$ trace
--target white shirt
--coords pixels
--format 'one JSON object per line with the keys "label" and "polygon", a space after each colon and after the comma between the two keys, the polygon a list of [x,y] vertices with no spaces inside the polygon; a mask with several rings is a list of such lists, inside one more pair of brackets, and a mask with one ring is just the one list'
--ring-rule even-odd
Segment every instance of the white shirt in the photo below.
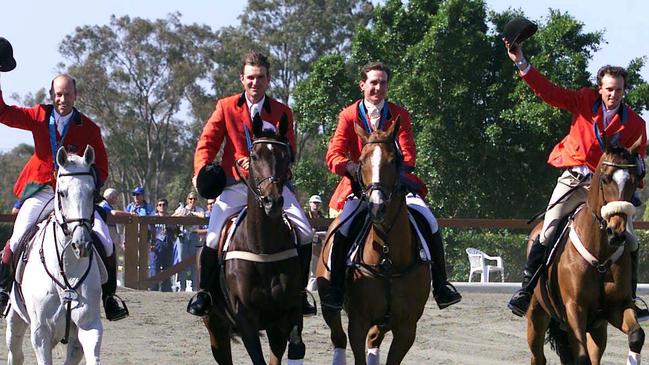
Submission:
{"label": "white shirt", "polygon": [[72,112],[68,113],[66,116],[62,116],[55,110],[57,109],[53,109],[54,116],[57,128],[57,132],[58,131],[60,135],[62,135],[65,127],[71,118],[73,114]]}
{"label": "white shirt", "polygon": [[[265,100],[265,95],[256,103],[253,104],[248,98],[246,94],[246,102],[249,109],[249,112],[252,120],[256,114],[260,114],[261,118],[261,111],[263,107]],[[262,119],[263,123],[262,129],[265,131],[269,131],[276,132],[276,129],[274,125]]]}
{"label": "white shirt", "polygon": [[381,112],[386,101],[383,99],[376,105],[372,104],[369,100],[364,100],[364,104],[367,109],[367,114],[373,130],[375,130],[378,128],[381,117]]}

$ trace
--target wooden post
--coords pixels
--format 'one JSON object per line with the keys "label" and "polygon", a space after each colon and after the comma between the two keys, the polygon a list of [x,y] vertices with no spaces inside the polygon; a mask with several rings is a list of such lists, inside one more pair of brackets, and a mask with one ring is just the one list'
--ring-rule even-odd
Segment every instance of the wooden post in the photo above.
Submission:
{"label": "wooden post", "polygon": [[137,289],[146,289],[146,284],[141,281],[147,280],[149,271],[148,268],[149,261],[148,258],[149,247],[148,236],[148,225],[144,222],[138,218],[139,237],[137,246],[138,248],[138,282]]}
{"label": "wooden post", "polygon": [[125,223],[125,242],[124,257],[124,286],[129,288],[136,289],[138,288],[138,268],[137,270],[138,262],[138,236],[139,238],[137,217],[133,216],[128,218],[128,223]]}

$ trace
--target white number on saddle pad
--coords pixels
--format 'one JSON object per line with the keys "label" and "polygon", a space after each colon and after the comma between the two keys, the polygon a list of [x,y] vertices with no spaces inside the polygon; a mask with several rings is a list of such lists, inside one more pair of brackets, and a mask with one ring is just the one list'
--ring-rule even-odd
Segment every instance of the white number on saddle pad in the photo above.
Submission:
{"label": "white number on saddle pad", "polygon": [[63,298],[62,298],[64,302],[68,302],[75,301],[78,299],[78,295],[76,291],[71,289],[66,289],[63,294]]}

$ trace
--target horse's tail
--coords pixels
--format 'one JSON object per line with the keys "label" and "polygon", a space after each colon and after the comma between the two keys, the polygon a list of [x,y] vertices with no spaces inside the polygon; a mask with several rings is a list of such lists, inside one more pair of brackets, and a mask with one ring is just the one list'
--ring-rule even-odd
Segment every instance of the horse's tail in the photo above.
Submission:
{"label": "horse's tail", "polygon": [[574,362],[573,354],[570,347],[568,335],[567,331],[561,329],[560,322],[553,318],[550,318],[550,323],[548,327],[548,331],[547,335],[546,342],[550,344],[552,350],[556,352],[559,357],[562,364],[573,364]]}

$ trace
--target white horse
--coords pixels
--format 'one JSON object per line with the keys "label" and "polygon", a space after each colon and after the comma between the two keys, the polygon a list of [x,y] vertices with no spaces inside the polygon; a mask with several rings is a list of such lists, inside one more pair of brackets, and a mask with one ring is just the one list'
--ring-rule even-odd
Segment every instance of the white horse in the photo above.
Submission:
{"label": "white horse", "polygon": [[7,317],[7,328],[8,364],[22,364],[24,360],[22,345],[27,326],[31,328],[31,341],[39,364],[52,364],[52,351],[58,342],[68,342],[65,364],[78,364],[85,353],[86,364],[99,364],[103,327],[100,317],[101,285],[106,279],[106,273],[99,254],[94,250],[90,233],[93,226],[95,175],[91,167],[95,156],[94,149],[88,145],[82,157],[72,154],[68,155],[63,147],[57,151],[56,160],[59,166],[54,201],[54,213],[40,225],[39,230],[31,241],[32,248],[29,252],[22,277],[17,272],[16,281],[11,296],[11,309]]}

